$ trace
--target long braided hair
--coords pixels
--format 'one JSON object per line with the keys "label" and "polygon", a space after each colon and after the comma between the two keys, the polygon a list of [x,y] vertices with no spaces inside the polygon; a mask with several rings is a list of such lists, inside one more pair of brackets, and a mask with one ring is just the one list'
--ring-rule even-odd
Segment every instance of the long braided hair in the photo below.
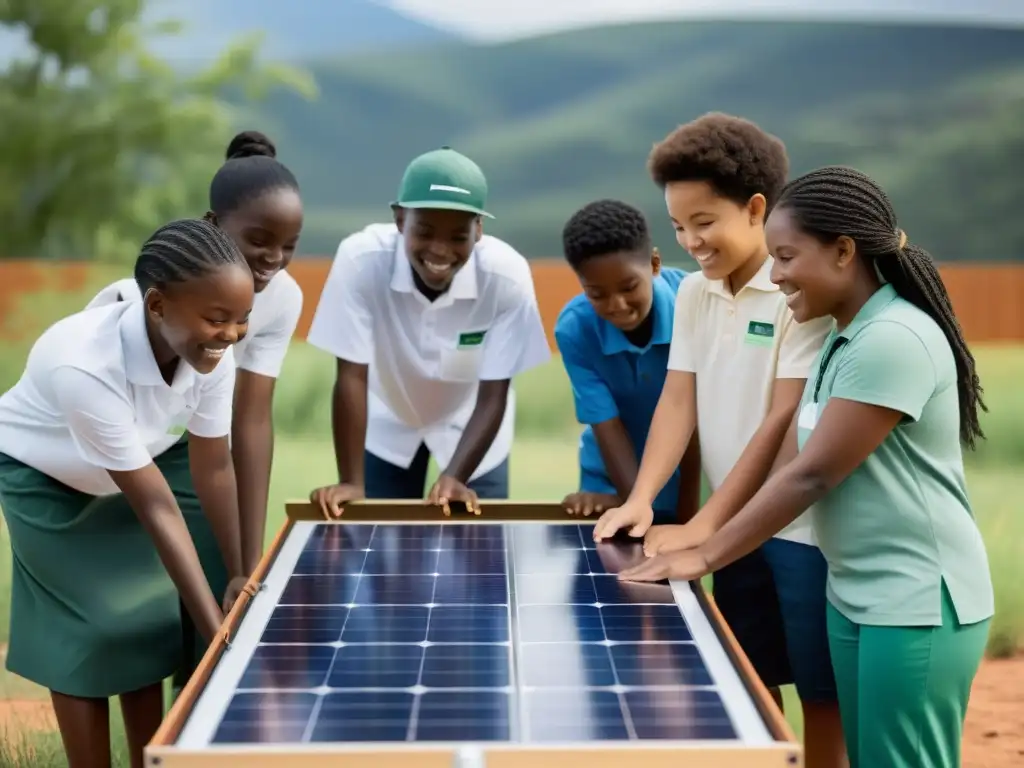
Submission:
{"label": "long braided hair", "polygon": [[134,276],[143,296],[150,288],[165,289],[169,284],[180,283],[209,274],[225,266],[236,265],[249,269],[241,252],[229,235],[210,222],[200,219],[184,219],[171,222],[159,228],[143,245],[135,265]]}
{"label": "long braided hair", "polygon": [[949,342],[955,359],[960,410],[960,434],[963,444],[973,449],[977,440],[985,437],[979,423],[979,410],[986,410],[974,358],[966,342],[934,260],[927,251],[908,242],[906,234],[899,228],[893,207],[885,192],[867,175],[849,168],[834,166],[816,170],[792,181],[784,187],[777,206],[787,209],[802,229],[824,242],[833,242],[844,234],[855,242],[858,253],[874,265],[885,280],[893,286],[899,295],[925,312],[936,321]]}

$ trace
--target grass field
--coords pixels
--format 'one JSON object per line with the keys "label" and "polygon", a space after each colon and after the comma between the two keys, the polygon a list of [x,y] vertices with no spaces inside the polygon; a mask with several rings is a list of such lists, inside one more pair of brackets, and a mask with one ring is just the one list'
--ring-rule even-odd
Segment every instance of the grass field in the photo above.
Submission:
{"label": "grass field", "polygon": [[[989,550],[990,562],[996,586],[997,613],[988,650],[993,655],[1008,655],[1018,648],[1024,635],[1024,518],[1017,509],[1020,471],[1024,463],[1024,401],[1015,395],[1024,374],[1024,348],[979,349],[982,379],[986,385],[991,412],[984,421],[991,441],[969,460],[969,488]],[[278,438],[269,509],[268,541],[282,522],[284,500],[305,497],[312,486],[332,481],[334,473],[329,434],[330,361],[301,344],[296,344],[289,358],[277,401]],[[519,399],[518,438],[511,458],[512,496],[517,499],[557,500],[576,487],[576,428],[570,396],[559,362],[555,361],[517,381]],[[56,733],[38,733],[27,743],[24,735],[0,740],[0,767],[49,768],[65,765]],[[10,555],[6,540],[0,543],[0,643],[7,638]],[[44,692],[0,672],[0,697],[17,698],[46,696]],[[119,717],[115,707],[113,714],[115,744],[124,766]],[[790,695],[787,708],[795,728],[800,729],[798,708]]]}

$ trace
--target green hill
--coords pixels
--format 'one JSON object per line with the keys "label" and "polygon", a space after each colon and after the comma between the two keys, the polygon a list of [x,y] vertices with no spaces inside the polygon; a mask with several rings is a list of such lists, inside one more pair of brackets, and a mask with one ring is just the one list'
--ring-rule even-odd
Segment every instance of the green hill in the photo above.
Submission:
{"label": "green hill", "polygon": [[911,237],[945,259],[1002,260],[1024,256],[1024,220],[1015,213],[1024,141],[1024,30],[929,26],[749,22],[640,24],[575,32],[495,46],[443,45],[426,52],[362,55],[312,66],[323,93],[316,103],[278,94],[248,121],[271,133],[302,182],[310,214],[301,249],[306,254],[331,254],[342,236],[369,221],[385,219],[404,164],[417,153],[448,143],[476,158],[489,175],[496,221],[489,228],[532,256],[558,255],[561,225],[577,206],[600,196],[618,196],[638,204],[650,215],[659,245],[676,252],[658,193],[646,175],[645,160],[651,144],[681,122],[713,109],[749,116],[787,141],[795,174],[826,163],[849,163],[877,176],[889,190]]}

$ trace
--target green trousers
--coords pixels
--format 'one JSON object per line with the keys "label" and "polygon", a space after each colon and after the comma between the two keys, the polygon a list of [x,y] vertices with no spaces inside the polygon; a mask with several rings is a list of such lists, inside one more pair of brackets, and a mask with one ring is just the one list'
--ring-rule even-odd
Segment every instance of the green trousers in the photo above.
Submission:
{"label": "green trousers", "polygon": [[961,764],[961,739],[971,686],[986,648],[990,619],[971,625],[959,625],[949,594],[943,586],[942,626],[928,627],[873,626],[854,623],[829,604],[827,610],[828,632],[842,721],[851,768],[958,768]]}

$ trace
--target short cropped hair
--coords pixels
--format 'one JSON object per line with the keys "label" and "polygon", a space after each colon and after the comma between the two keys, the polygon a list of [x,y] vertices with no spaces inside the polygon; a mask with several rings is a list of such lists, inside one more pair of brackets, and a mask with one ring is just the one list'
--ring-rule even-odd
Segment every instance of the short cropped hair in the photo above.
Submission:
{"label": "short cropped hair", "polygon": [[574,270],[589,259],[622,252],[635,252],[650,256],[651,241],[646,220],[642,212],[627,203],[618,200],[602,199],[588,204],[576,212],[568,221],[563,230],[563,250],[567,261]]}

